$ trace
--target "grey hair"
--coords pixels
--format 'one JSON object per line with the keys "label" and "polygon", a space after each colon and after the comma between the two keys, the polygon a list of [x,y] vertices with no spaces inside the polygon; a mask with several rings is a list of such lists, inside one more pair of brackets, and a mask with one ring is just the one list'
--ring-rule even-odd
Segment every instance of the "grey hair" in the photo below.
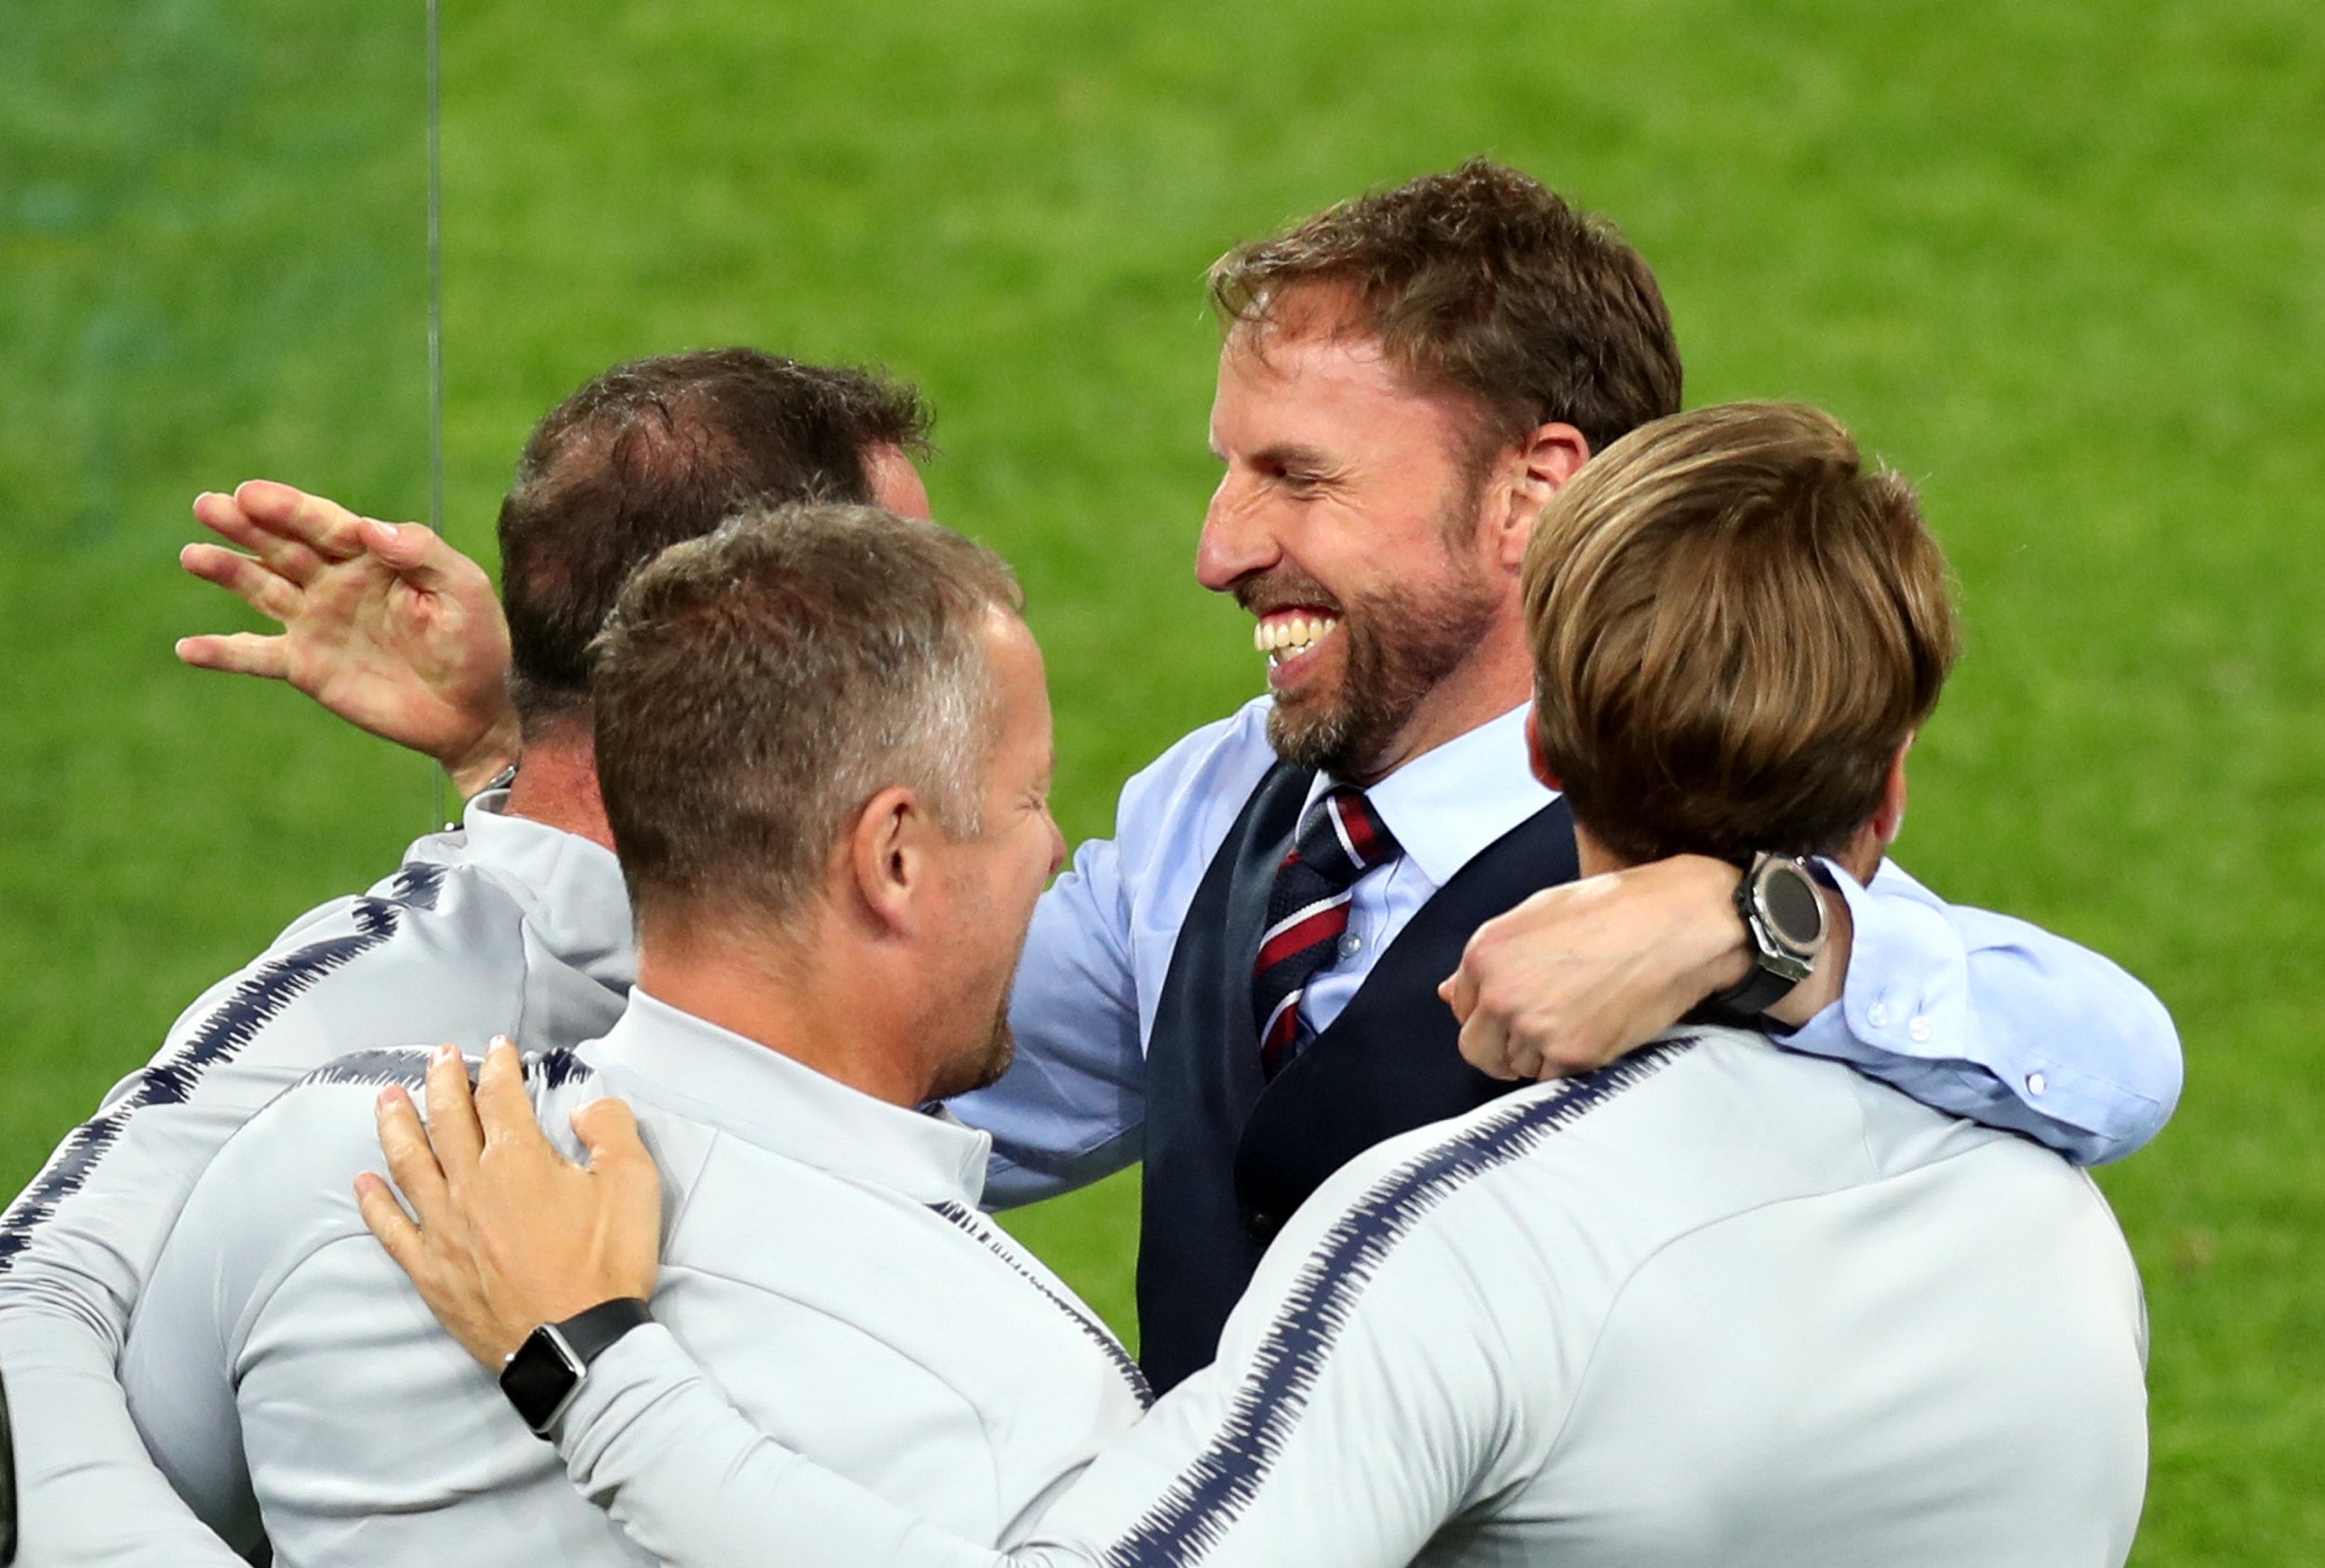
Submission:
{"label": "grey hair", "polygon": [[861,505],[805,504],[746,512],[707,537],[671,547],[634,577],[593,647],[592,694],[601,791],[634,905],[641,910],[681,902],[786,921],[817,897],[830,853],[871,798],[891,786],[911,789],[949,834],[980,833],[980,779],[999,697],[985,642],[993,617],[1020,615],[1023,595],[1000,558],[953,531]]}

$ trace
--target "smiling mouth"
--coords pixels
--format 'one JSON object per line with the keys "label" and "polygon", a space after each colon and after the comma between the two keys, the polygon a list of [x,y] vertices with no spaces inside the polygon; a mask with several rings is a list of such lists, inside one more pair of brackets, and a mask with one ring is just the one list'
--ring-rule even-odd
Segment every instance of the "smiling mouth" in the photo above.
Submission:
{"label": "smiling mouth", "polygon": [[1279,668],[1317,647],[1340,623],[1340,618],[1319,610],[1272,612],[1262,617],[1255,627],[1255,649],[1268,654],[1270,668]]}

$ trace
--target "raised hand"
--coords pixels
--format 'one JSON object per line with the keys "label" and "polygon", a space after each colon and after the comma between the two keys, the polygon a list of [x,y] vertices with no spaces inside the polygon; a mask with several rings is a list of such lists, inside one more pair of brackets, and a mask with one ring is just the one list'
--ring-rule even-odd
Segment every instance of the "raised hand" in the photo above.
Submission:
{"label": "raised hand", "polygon": [[410,1214],[375,1173],[359,1176],[354,1186],[365,1221],[448,1330],[479,1361],[496,1373],[534,1329],[618,1297],[649,1298],[658,1274],[660,1226],[659,1178],[628,1107],[617,1099],[593,1100],[574,1112],[573,1126],[590,1154],[587,1167],[568,1163],[545,1137],[536,1120],[518,1052],[507,1040],[494,1042],[472,1093],[462,1055],[453,1046],[439,1047],[428,1071],[426,1126],[402,1087],[389,1087],[378,1099],[379,1130],[391,1173]]}
{"label": "raised hand", "polygon": [[200,541],[184,547],[179,562],[193,575],[224,588],[284,628],[279,634],[196,635],[176,644],[178,658],[194,667],[285,681],[357,727],[438,760],[465,796],[475,791],[517,756],[517,722],[504,685],[511,647],[499,605],[487,574],[422,525],[381,523],[288,485],[254,479],[229,495],[206,492],[193,506],[196,520],[239,550]]}

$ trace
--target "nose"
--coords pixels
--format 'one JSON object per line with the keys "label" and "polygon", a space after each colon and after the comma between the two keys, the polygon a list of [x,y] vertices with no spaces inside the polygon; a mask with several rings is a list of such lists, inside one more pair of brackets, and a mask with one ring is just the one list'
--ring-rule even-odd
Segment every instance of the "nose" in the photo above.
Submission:
{"label": "nose", "polygon": [[1052,844],[1052,855],[1049,874],[1053,878],[1062,870],[1067,858],[1067,844],[1062,831],[1053,817],[1047,821]]}
{"label": "nose", "polygon": [[1227,591],[1242,579],[1276,564],[1282,551],[1264,514],[1264,506],[1255,483],[1229,469],[1210,499],[1199,541],[1196,575],[1201,585],[1213,591]]}

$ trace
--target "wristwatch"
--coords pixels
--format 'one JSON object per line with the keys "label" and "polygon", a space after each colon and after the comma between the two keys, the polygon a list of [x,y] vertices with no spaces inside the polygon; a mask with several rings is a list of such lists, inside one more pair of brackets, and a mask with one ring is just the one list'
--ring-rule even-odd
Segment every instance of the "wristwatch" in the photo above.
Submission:
{"label": "wristwatch", "polygon": [[632,1329],[652,1321],[647,1302],[635,1298],[617,1298],[597,1305],[563,1322],[539,1325],[506,1361],[498,1379],[502,1390],[533,1432],[545,1440],[576,1395],[588,1367],[604,1351]]}
{"label": "wristwatch", "polygon": [[1754,1021],[1810,976],[1828,937],[1826,911],[1818,885],[1806,865],[1796,857],[1762,852],[1754,856],[1737,886],[1734,899],[1752,950],[1753,966],[1742,983],[1711,999],[1713,1008]]}

